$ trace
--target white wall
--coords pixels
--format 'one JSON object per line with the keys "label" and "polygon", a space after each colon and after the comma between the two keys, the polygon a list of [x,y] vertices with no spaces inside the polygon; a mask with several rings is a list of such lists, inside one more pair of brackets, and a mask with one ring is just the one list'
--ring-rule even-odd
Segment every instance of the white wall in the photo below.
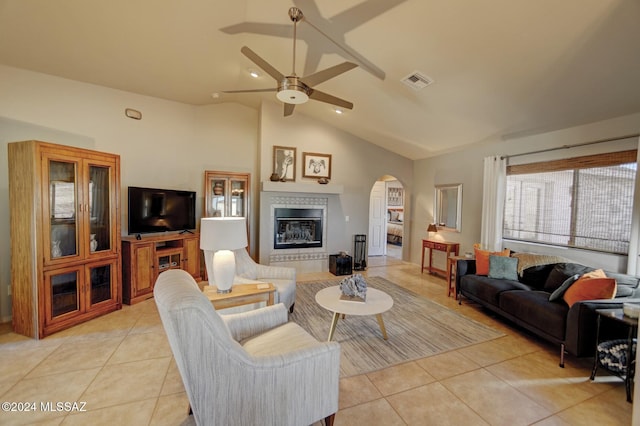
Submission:
{"label": "white wall", "polygon": [[[450,232],[438,232],[433,238],[461,243],[461,253],[473,250],[473,244],[480,241],[483,170],[483,157],[495,155],[511,155],[582,143],[631,134],[640,133],[640,113],[618,118],[541,134],[505,140],[496,139],[468,147],[461,151],[414,162],[414,188],[415,200],[412,213],[413,216],[411,262],[420,263],[421,239],[426,238],[426,226],[433,218],[434,185],[463,183],[462,218],[462,228],[460,233]],[[637,141],[632,140],[619,143],[606,143],[571,149],[564,149],[541,154],[516,157],[509,160],[509,164],[525,163],[599,153],[613,150],[632,149],[637,148]],[[626,272],[626,256],[606,255],[584,250],[551,249],[544,247],[545,253],[557,254],[578,262],[612,271]],[[515,250],[534,252],[544,250],[537,246],[509,242],[506,246]]]}
{"label": "white wall", "polygon": [[[302,178],[302,152],[332,154],[331,184],[342,185],[345,192],[339,196],[330,196],[328,240],[328,249],[330,253],[336,253],[342,250],[352,252],[354,234],[368,234],[369,198],[371,188],[380,176],[388,174],[395,176],[405,187],[405,197],[409,197],[412,191],[413,179],[412,161],[328,125],[304,116],[303,108],[297,108],[292,116],[283,117],[281,105],[273,103],[263,103],[260,124],[260,144],[262,162],[260,166],[261,180],[268,181],[273,169],[272,158],[274,145],[281,146],[296,147],[296,182],[305,182],[314,183],[316,179]],[[272,241],[266,226],[262,228],[260,239],[260,261],[266,261]],[[335,114],[327,119],[349,119]],[[261,206],[263,216],[269,217],[265,206]],[[410,227],[410,218],[408,214],[405,219]],[[344,219],[349,215],[349,223]]]}
{"label": "white wall", "polygon": [[[127,186],[141,186],[193,190],[198,192],[197,213],[200,218],[203,204],[204,170],[219,170],[251,172],[256,183],[258,158],[258,112],[237,104],[225,104],[196,107],[73,81],[0,65],[0,149],[0,205],[3,211],[0,220],[0,252],[0,321],[10,320],[10,299],[7,295],[10,284],[9,254],[10,250],[9,229],[6,143],[17,140],[38,139],[120,154],[121,160],[123,233],[126,233]],[[142,111],[142,121],[125,118],[124,109],[129,107]]]}

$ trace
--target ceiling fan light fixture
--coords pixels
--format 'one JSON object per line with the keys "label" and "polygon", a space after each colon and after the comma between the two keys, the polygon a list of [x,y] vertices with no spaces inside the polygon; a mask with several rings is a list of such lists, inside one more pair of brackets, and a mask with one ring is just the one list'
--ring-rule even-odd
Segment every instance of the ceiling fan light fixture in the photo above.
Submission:
{"label": "ceiling fan light fixture", "polygon": [[279,100],[285,103],[292,104],[300,104],[305,103],[309,100],[309,96],[304,92],[299,90],[293,89],[286,89],[278,91],[276,95]]}
{"label": "ceiling fan light fixture", "polygon": [[293,75],[291,76],[287,76],[280,82],[276,96],[282,102],[290,104],[299,104],[306,103],[309,99],[309,92],[310,90],[297,76]]}

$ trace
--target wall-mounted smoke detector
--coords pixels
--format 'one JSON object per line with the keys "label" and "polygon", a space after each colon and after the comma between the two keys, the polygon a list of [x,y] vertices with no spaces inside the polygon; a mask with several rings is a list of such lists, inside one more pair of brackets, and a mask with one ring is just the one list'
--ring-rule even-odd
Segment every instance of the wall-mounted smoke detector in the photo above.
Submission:
{"label": "wall-mounted smoke detector", "polygon": [[401,80],[403,83],[415,90],[420,90],[426,87],[434,82],[433,79],[418,71],[414,71],[414,72],[410,74]]}

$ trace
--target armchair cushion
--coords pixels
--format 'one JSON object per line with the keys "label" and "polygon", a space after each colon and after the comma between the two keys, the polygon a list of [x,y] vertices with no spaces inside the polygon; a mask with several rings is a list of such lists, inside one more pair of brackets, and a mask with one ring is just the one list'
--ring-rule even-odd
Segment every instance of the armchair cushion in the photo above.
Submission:
{"label": "armchair cushion", "polygon": [[291,322],[278,327],[241,342],[241,344],[246,351],[252,355],[256,356],[279,355],[317,346],[318,341],[309,334],[297,324]]}
{"label": "armchair cushion", "polygon": [[288,319],[288,313],[286,308],[281,304],[268,306],[263,309],[258,309],[246,312],[226,315],[221,316],[235,341],[241,341],[250,337],[257,335],[280,325],[287,323]]}

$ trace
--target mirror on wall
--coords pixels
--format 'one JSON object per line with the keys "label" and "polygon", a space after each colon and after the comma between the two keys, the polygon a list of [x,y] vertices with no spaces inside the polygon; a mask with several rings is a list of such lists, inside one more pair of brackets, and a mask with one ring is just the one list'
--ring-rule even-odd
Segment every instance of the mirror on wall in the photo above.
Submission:
{"label": "mirror on wall", "polygon": [[461,216],[462,194],[462,184],[452,184],[450,185],[437,185],[435,189],[434,220],[439,229],[461,232]]}

